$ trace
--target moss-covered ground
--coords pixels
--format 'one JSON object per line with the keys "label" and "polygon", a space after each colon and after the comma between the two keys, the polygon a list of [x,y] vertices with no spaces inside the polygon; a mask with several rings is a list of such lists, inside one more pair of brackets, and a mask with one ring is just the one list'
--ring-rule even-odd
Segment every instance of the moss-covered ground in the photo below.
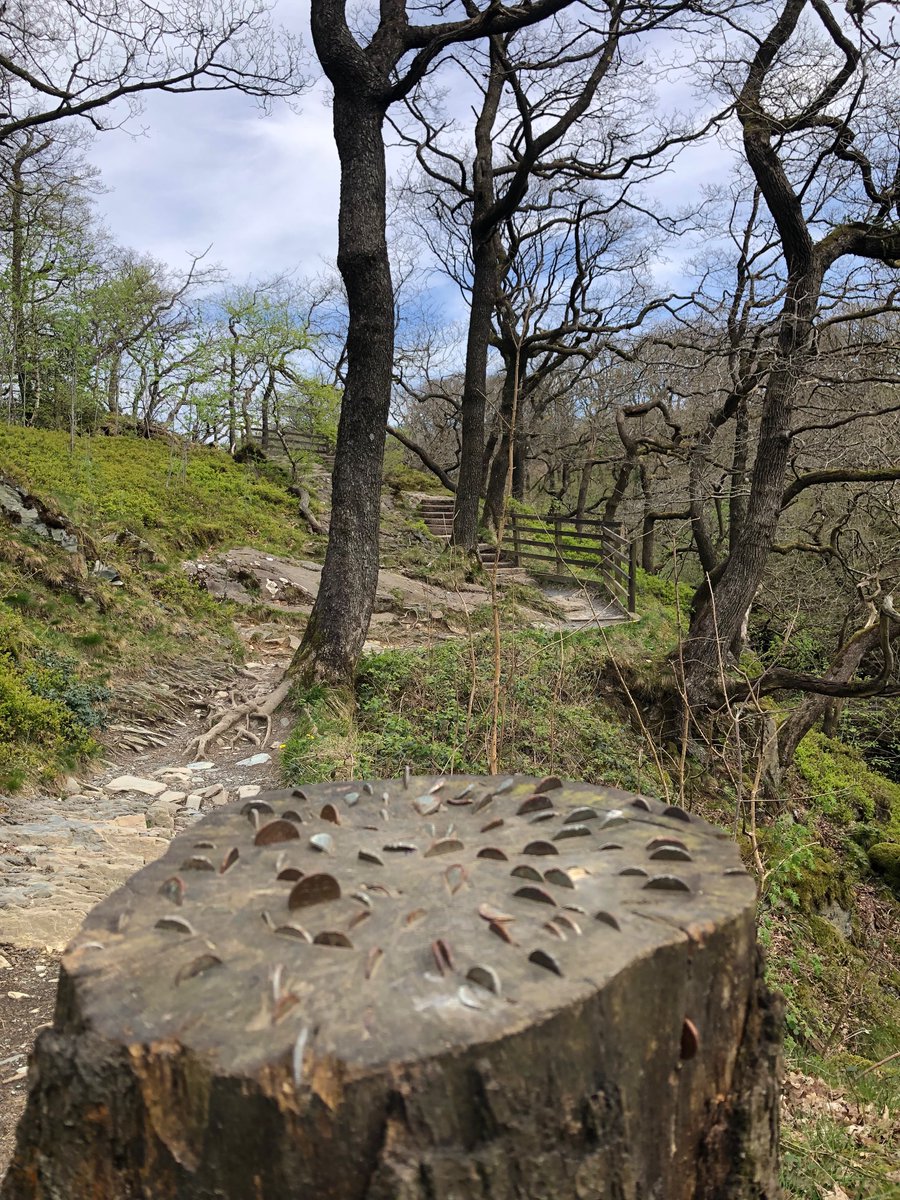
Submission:
{"label": "moss-covered ground", "polygon": [[[85,551],[77,557],[46,538],[32,535],[0,519],[0,790],[53,778],[96,749],[93,735],[103,719],[104,690],[110,680],[161,662],[194,656],[232,657],[239,651],[230,608],[187,581],[179,561],[202,551],[246,545],[306,556],[309,539],[283,475],[275,468],[239,464],[220,450],[128,436],[69,439],[63,432],[0,426],[0,477],[25,488],[75,528]],[[118,572],[121,587],[92,572],[97,558]]]}

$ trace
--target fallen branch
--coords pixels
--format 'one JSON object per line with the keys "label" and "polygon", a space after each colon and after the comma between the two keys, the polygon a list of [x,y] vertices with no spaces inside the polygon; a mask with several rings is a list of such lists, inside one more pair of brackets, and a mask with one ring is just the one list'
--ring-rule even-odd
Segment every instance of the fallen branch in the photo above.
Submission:
{"label": "fallen branch", "polygon": [[860,1078],[900,1058],[900,1049],[885,1058],[867,1067],[858,1073],[858,1077]]}

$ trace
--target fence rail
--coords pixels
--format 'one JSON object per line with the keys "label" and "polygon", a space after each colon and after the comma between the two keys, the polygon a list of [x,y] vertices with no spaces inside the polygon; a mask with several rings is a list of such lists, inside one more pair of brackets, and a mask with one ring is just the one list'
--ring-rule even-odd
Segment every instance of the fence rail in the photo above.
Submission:
{"label": "fence rail", "polygon": [[335,448],[333,442],[328,436],[305,432],[290,428],[281,428],[271,424],[267,432],[267,438],[264,438],[262,429],[258,427],[250,429],[252,439],[262,445],[264,449],[282,447],[289,455],[293,452],[307,453],[322,457],[333,456]]}
{"label": "fence rail", "polygon": [[629,540],[621,524],[594,518],[573,519],[554,514],[538,518],[511,513],[504,548],[513,553],[516,565],[526,568],[530,573],[567,581],[596,582],[603,584],[615,600],[630,613],[635,609],[636,545]]}

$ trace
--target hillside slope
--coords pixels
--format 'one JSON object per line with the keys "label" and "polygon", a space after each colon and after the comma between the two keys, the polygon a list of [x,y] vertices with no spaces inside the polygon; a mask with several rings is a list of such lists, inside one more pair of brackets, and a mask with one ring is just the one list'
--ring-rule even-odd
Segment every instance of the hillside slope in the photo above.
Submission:
{"label": "hillside slope", "polygon": [[[193,552],[251,544],[264,551],[310,556],[317,549],[278,469],[240,464],[220,450],[128,436],[68,439],[65,433],[0,426],[0,479],[8,510],[0,515],[0,789],[12,789],[28,780],[49,779],[95,749],[94,735],[103,720],[104,707],[125,681],[178,665],[174,676],[190,691],[192,665],[199,660],[231,659],[238,651],[230,605],[219,603],[186,579],[179,563]],[[11,519],[9,509],[17,504],[42,516],[41,522]]]}
{"label": "hillside slope", "polygon": [[[591,632],[528,629],[523,607],[539,600],[532,590],[511,588],[499,603],[500,643],[496,643],[491,609],[471,603],[442,623],[410,614],[407,646],[363,657],[352,716],[319,689],[297,696],[294,732],[278,725],[287,742],[281,767],[291,780],[398,775],[407,764],[417,771],[487,771],[495,739],[499,768],[617,783],[683,803],[733,832],[760,884],[760,929],[772,980],[787,996],[789,1066],[784,1145],[786,1196],[791,1200],[892,1200],[900,1198],[900,1042],[900,870],[889,849],[900,846],[900,787],[868,767],[858,752],[815,733],[803,745],[781,795],[757,808],[755,835],[745,797],[752,792],[753,763],[730,759],[720,746],[691,744],[686,753],[651,736],[645,722],[681,625],[686,597],[662,579],[640,575],[639,622]],[[324,541],[311,536],[278,468],[238,463],[219,451],[129,437],[77,439],[72,449],[65,434],[0,427],[0,483],[34,499],[54,537],[0,517],[0,792],[56,775],[93,750],[102,722],[124,702],[135,712],[137,681],[148,676],[188,698],[221,686],[208,664],[232,662],[242,652],[235,631],[236,608],[187,581],[181,562],[241,546],[291,558],[320,559]],[[468,570],[426,535],[408,507],[387,501],[386,562],[459,591]],[[243,610],[244,615],[269,620],[270,611]]]}

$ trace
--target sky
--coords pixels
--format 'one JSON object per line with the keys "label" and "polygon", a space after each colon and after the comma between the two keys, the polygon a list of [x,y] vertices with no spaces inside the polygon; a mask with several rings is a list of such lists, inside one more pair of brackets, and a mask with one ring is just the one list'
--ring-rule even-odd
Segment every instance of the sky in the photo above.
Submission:
{"label": "sky", "polygon": [[[333,265],[336,253],[339,176],[327,88],[311,64],[314,87],[298,101],[296,111],[280,101],[264,116],[252,98],[227,92],[174,96],[149,93],[143,113],[126,128],[98,134],[88,155],[100,171],[107,192],[98,198],[98,212],[118,243],[163,260],[176,269],[186,266],[191,255],[208,250],[206,263],[219,263],[238,281],[288,272],[310,277]],[[694,202],[705,184],[724,180],[730,168],[724,152],[711,144],[685,153],[672,175],[657,185],[668,203]],[[684,249],[661,260],[655,273],[660,278],[680,276]],[[297,27],[296,7],[289,6],[293,25]]]}
{"label": "sky", "polygon": [[304,274],[314,274],[335,257],[339,175],[325,90],[321,85],[303,97],[300,113],[280,102],[264,117],[251,98],[234,93],[213,93],[188,96],[152,95],[130,131],[114,130],[97,135],[89,156],[101,172],[107,192],[99,198],[98,208],[116,240],[170,263],[174,267],[186,265],[188,255],[211,248],[207,260],[220,263],[236,278],[262,277],[297,268]]}

